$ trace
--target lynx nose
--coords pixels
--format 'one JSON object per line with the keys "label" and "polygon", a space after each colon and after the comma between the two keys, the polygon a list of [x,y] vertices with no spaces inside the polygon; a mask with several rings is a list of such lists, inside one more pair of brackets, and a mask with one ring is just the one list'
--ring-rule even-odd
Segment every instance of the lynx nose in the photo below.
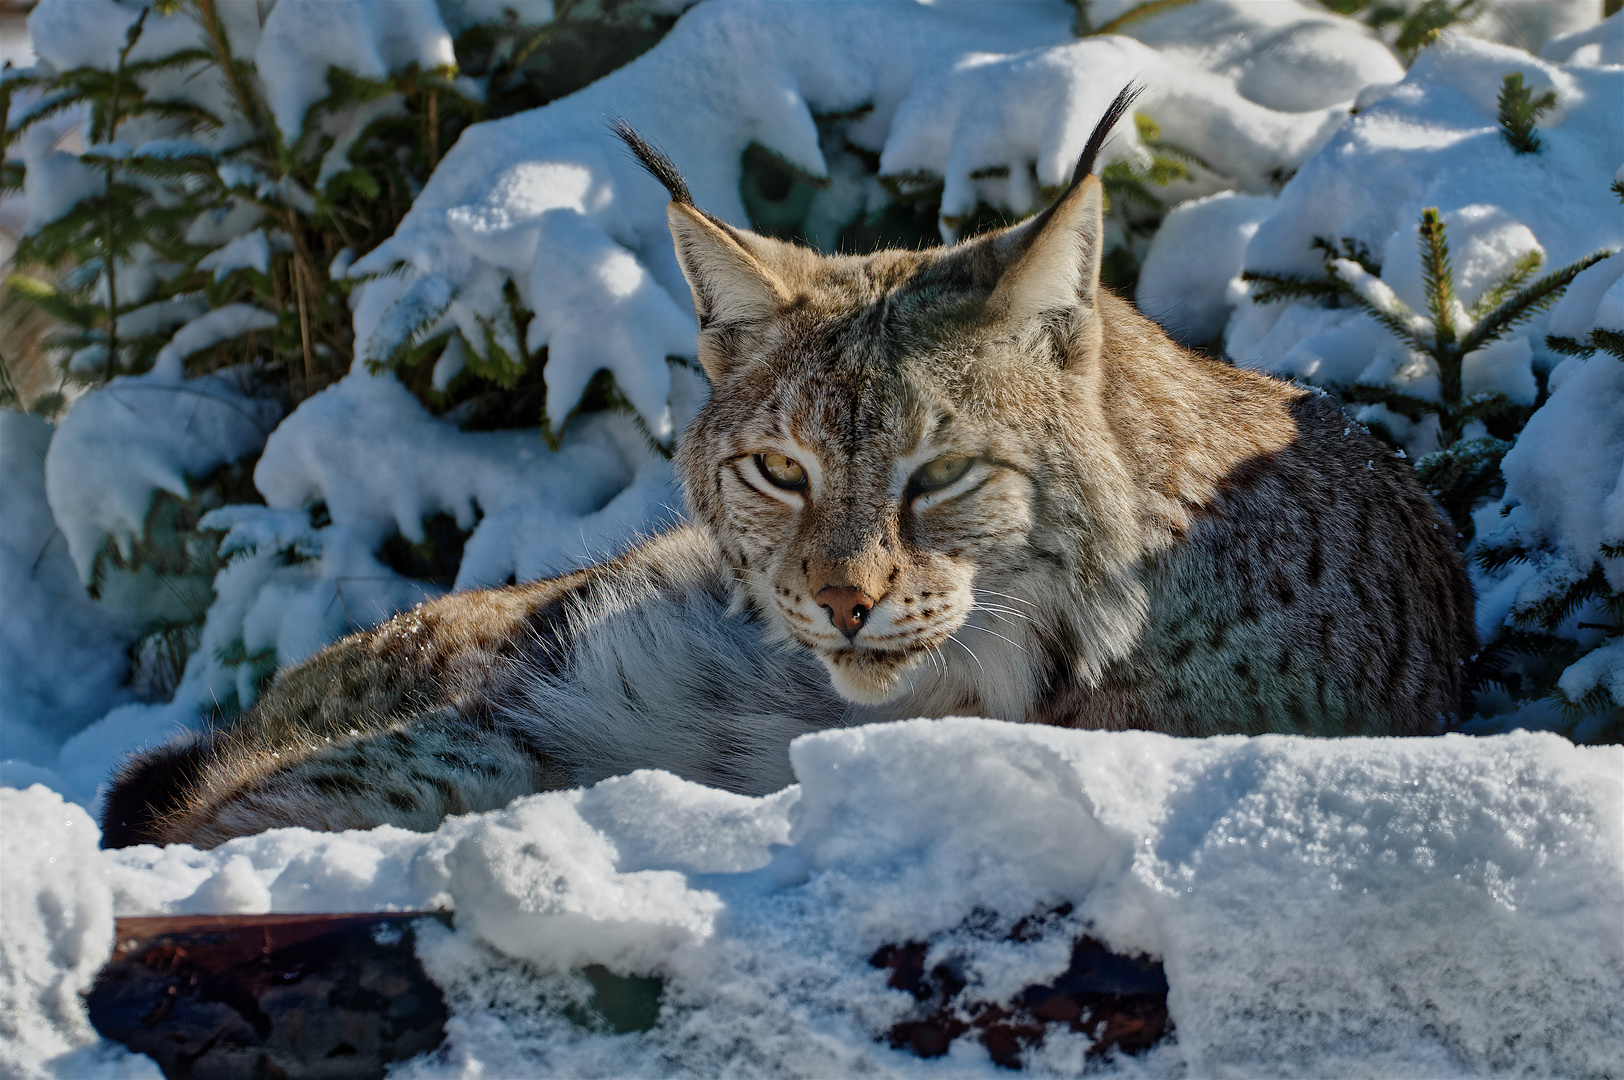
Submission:
{"label": "lynx nose", "polygon": [[877,602],[860,589],[853,587],[838,587],[830,586],[822,589],[815,596],[815,602],[829,612],[831,623],[850,640],[854,638],[864,624],[868,615]]}

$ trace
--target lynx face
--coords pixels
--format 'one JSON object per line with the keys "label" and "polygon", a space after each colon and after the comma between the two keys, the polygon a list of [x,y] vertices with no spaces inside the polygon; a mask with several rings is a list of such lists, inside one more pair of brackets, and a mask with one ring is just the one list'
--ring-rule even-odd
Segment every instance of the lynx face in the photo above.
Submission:
{"label": "lynx face", "polygon": [[[1106,514],[1090,513],[1090,466],[1058,431],[1088,414],[1086,364],[1073,362],[1097,350],[1099,332],[1089,302],[1097,283],[1099,184],[1091,178],[1045,217],[953,249],[835,258],[727,227],[678,202],[671,204],[672,231],[701,316],[700,356],[713,385],[712,398],[685,435],[679,458],[690,503],[731,564],[743,601],[822,660],[838,693],[853,703],[876,706],[910,694],[910,706],[1023,718],[1034,689],[1035,626],[1052,622],[1046,609],[1082,610],[1077,591],[1092,575],[1072,554]],[[1044,532],[1065,533],[1066,541],[1045,542]]]}
{"label": "lynx face", "polygon": [[[947,665],[943,650],[954,652],[954,664],[981,652],[981,642],[949,643],[980,605],[994,627],[1028,618],[988,569],[1023,562],[1033,518],[1033,478],[1012,434],[955,397],[942,369],[950,362],[931,347],[888,347],[868,303],[838,318],[781,327],[739,378],[723,383],[683,455],[692,489],[708,484],[710,491],[696,498],[754,607],[823,661],[838,692],[853,702],[880,705],[927,677],[938,678]],[[858,285],[867,276],[861,263],[844,268]]]}

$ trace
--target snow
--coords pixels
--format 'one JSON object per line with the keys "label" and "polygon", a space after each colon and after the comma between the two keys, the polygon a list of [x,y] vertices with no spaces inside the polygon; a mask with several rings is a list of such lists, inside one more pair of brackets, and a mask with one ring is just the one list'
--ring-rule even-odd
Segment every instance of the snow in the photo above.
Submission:
{"label": "snow", "polygon": [[[1402,81],[1361,102],[1362,107],[1286,184],[1271,206],[1227,217],[1222,205],[1189,204],[1172,213],[1147,258],[1139,296],[1153,314],[1189,292],[1203,328],[1212,326],[1217,274],[1236,267],[1228,252],[1245,245],[1239,268],[1318,277],[1325,272],[1315,238],[1362,246],[1382,267],[1379,279],[1345,259],[1333,269],[1368,297],[1429,335],[1416,229],[1423,207],[1439,207],[1448,234],[1458,301],[1456,328],[1473,325],[1467,309],[1527,252],[1540,252],[1544,273],[1601,249],[1624,249],[1624,221],[1607,181],[1624,157],[1624,130],[1617,122],[1617,102],[1624,98],[1624,68],[1583,63],[1558,64],[1478,39],[1448,34],[1422,52]],[[1431,359],[1411,352],[1371,317],[1354,309],[1321,307],[1304,300],[1258,304],[1235,273],[1221,292],[1229,314],[1224,350],[1239,363],[1322,385],[1385,384],[1417,397],[1436,398],[1439,378]],[[1533,404],[1538,391],[1536,373],[1548,372],[1562,359],[1544,346],[1545,335],[1593,314],[1591,291],[1604,291],[1607,283],[1590,271],[1565,315],[1539,313],[1501,340],[1467,358],[1463,373],[1467,393],[1503,393],[1516,403]],[[1503,75],[1518,70],[1535,90],[1555,89],[1559,105],[1539,119],[1539,153],[1516,155],[1498,130],[1496,98]],[[1360,413],[1360,420],[1382,420],[1416,458],[1436,448],[1436,427],[1431,421],[1417,426],[1376,405]],[[1614,16],[1594,30],[1607,40],[1624,39],[1624,19]]]}
{"label": "snow", "polygon": [[[479,319],[498,326],[507,320],[500,282],[511,277],[535,314],[528,346],[550,348],[546,375],[551,413],[566,414],[597,367],[606,365],[656,433],[669,430],[661,405],[667,355],[692,356],[692,343],[675,334],[680,319],[691,327],[691,301],[671,253],[664,215],[665,193],[613,144],[603,117],[620,114],[682,167],[699,204],[730,222],[747,223],[739,191],[741,153],[754,141],[814,178],[830,175],[813,115],[870,110],[847,126],[846,139],[879,156],[882,175],[932,174],[944,178],[943,232],[979,199],[1020,210],[1033,204],[1028,168],[1043,185],[1063,181],[1101,111],[1122,85],[1137,78],[1149,87],[1140,107],[1160,123],[1167,138],[1207,158],[1247,190],[1266,191],[1270,172],[1296,168],[1344,117],[1348,101],[1318,102],[1327,85],[1354,93],[1364,81],[1399,78],[1398,62],[1361,27],[1301,4],[1200,4],[1203,13],[1178,41],[1234,30],[1271,33],[1302,47],[1261,48],[1243,56],[1158,50],[1127,37],[1071,38],[1072,11],[1063,5],[699,5],[655,49],[579,93],[536,110],[475,126],[449,152],[393,237],[354,262],[350,276],[392,275],[364,286],[356,321],[363,355],[382,358],[410,335],[422,340],[456,325],[480,349]],[[1306,49],[1343,65],[1330,81],[1299,79]],[[1139,158],[1138,135],[1126,124],[1106,150],[1105,161]],[[611,351],[579,347],[602,333],[610,318],[624,336]]]}
{"label": "snow", "polygon": [[[1500,466],[1507,482],[1504,497],[1475,513],[1483,545],[1513,545],[1530,552],[1530,561],[1479,577],[1478,592],[1496,597],[1492,608],[1480,603],[1480,624],[1497,625],[1600,567],[1610,588],[1624,591],[1624,558],[1607,557],[1598,550],[1600,545],[1624,546],[1624,363],[1600,351],[1588,358],[1570,357],[1550,373],[1551,398],[1533,416]],[[1549,332],[1585,341],[1593,327],[1624,330],[1624,257],[1621,253],[1582,271],[1551,315]],[[1567,619],[1578,641],[1599,646],[1564,672],[1558,685],[1575,702],[1594,686],[1624,688],[1624,651],[1617,640],[1602,645],[1600,631],[1576,629],[1579,622],[1606,623],[1606,615],[1586,604]]]}
{"label": "snow", "polygon": [[219,282],[231,273],[240,269],[252,269],[263,275],[270,272],[271,241],[263,228],[253,230],[230,240],[222,246],[199,260],[198,267],[205,270],[214,270],[214,281]]}
{"label": "snow", "polygon": [[[1551,734],[1405,740],[1258,738],[1183,740],[1147,733],[1078,732],[966,719],[876,725],[803,736],[790,749],[798,785],[760,799],[732,795],[647,771],[449,821],[431,835],[392,829],[325,835],[292,828],[229,842],[214,851],[144,847],[98,853],[89,819],[44,788],[5,793],[8,844],[69,857],[7,880],[7,958],[36,986],[76,988],[109,947],[111,914],[452,908],[456,929],[423,928],[419,954],[452,1006],[446,1047],[395,1068],[395,1076],[510,1075],[1001,1075],[980,1046],[962,1039],[936,1064],[888,1048],[883,1036],[915,1006],[867,961],[886,942],[929,941],[929,963],[955,961],[975,995],[997,1001],[1063,968],[1076,932],[1164,962],[1176,1038],[1141,1057],[1092,1061],[1102,1075],[1608,1075],[1624,1028],[1624,934],[1616,904],[1624,878],[1624,748],[1578,748]],[[577,968],[589,963],[666,980],[658,1025],[622,1036],[575,1027],[559,1010],[585,996]],[[57,990],[48,1046],[13,1043],[9,1052],[36,1063],[61,1046],[87,1046],[77,1001]],[[1040,1076],[1080,1071],[1088,1040],[1057,1025],[1027,1065]],[[11,944],[15,913],[45,909],[45,895],[80,915]],[[1014,920],[1068,901],[1076,906],[1035,942],[1006,940]]]}
{"label": "snow", "polygon": [[[40,417],[0,410],[0,458],[4,482],[0,484],[0,596],[4,597],[5,618],[0,621],[0,759],[7,760],[1,775],[8,784],[28,779],[26,768],[19,774],[17,764],[42,764],[53,759],[64,739],[131,696],[121,685],[128,665],[124,654],[133,630],[86,596],[46,500],[44,464],[52,426]],[[63,678],[60,671],[72,671],[72,678]]]}
{"label": "snow", "polygon": [[[1167,214],[1142,264],[1135,300],[1140,310],[1161,324],[1171,337],[1185,344],[1206,344],[1221,336],[1233,302],[1227,295],[1230,283],[1244,268],[1245,245],[1275,203],[1271,196],[1223,192],[1180,204]],[[1190,251],[1201,251],[1200,259],[1189,258]]]}
{"label": "snow", "polygon": [[[182,380],[173,372],[157,369],[146,375],[121,377],[80,397],[53,437],[45,462],[45,487],[52,511],[82,582],[93,581],[95,559],[110,536],[127,558],[133,540],[141,535],[154,492],[163,490],[182,498],[189,496],[188,481],[258,449],[274,425],[277,411],[274,403],[244,395],[228,372]],[[189,325],[222,313],[218,310]]]}
{"label": "snow", "polygon": [[148,376],[175,382],[181,381],[184,371],[183,362],[186,357],[220,342],[256,331],[274,329],[278,323],[277,315],[245,303],[231,303],[210,310],[184,324],[159,352]]}
{"label": "snow", "polygon": [[328,94],[326,70],[335,66],[372,80],[383,80],[396,71],[415,64],[425,71],[456,66],[451,37],[435,4],[412,0],[280,0],[266,18],[254,59],[260,77],[264,80],[273,117],[286,140],[298,139],[309,108]]}
{"label": "snow", "polygon": [[99,1040],[88,1020],[80,993],[87,990],[112,950],[114,932],[112,895],[97,847],[98,830],[84,810],[38,784],[23,792],[0,787],[0,865],[0,907],[6,932],[0,938],[0,1071],[19,1080],[49,1077],[97,1078],[101,1077],[156,1078],[161,1075],[151,1060]]}

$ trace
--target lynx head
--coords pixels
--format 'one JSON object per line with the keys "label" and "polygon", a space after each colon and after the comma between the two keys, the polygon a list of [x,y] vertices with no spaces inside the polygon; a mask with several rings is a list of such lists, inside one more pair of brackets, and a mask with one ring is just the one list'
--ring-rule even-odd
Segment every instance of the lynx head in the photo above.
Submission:
{"label": "lynx head", "polygon": [[741,597],[783,634],[817,653],[842,697],[865,706],[934,694],[934,708],[1021,718],[1038,677],[1035,660],[1058,634],[1074,649],[1110,627],[1071,625],[1090,591],[1116,575],[1126,543],[1109,510],[1126,480],[1101,440],[1094,367],[1101,347],[1102,190],[1090,169],[1101,143],[1135,96],[1125,90],[1100,123],[1065,194],[1035,219],[949,248],[837,258],[732,227],[695,207],[673,165],[622,126],[621,135],[670,191],[669,222],[699,318],[699,355],[713,394],[684,437],[678,457],[689,504],[733,568]]}

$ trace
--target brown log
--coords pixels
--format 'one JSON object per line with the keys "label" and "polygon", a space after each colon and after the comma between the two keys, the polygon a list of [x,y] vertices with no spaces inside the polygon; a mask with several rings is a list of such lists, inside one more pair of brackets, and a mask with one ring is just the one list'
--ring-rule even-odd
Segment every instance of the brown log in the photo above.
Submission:
{"label": "brown log", "polygon": [[352,1080],[382,1077],[388,1064],[437,1047],[443,1039],[446,1010],[439,989],[427,978],[415,956],[415,928],[423,918],[449,918],[441,912],[171,916],[118,918],[114,954],[86,998],[92,1023],[104,1036],[153,1057],[169,1080],[233,1080],[247,1077]]}
{"label": "brown log", "polygon": [[[104,1036],[153,1057],[169,1080],[234,1080],[238,1078],[341,1080],[382,1078],[389,1064],[435,1048],[443,1041],[446,1012],[442,996],[415,959],[415,926],[426,917],[449,923],[448,912],[165,916],[119,918],[114,954],[87,996],[91,1021]],[[1091,937],[1075,937],[1069,966],[1048,983],[1029,986],[1007,1003],[973,1000],[951,963],[924,969],[929,946],[922,940],[884,946],[870,959],[873,966],[889,971],[888,985],[913,995],[919,1007],[887,1033],[891,1046],[927,1057],[942,1056],[961,1035],[977,1038],[998,1064],[1015,1069],[1056,1024],[1091,1036],[1091,1053],[1139,1053],[1173,1032],[1166,1006],[1167,985],[1160,962],[1113,953]],[[616,975],[594,965],[583,971],[596,990],[588,1026],[620,1032],[646,1030],[657,1022],[661,980]],[[1045,916],[1022,919],[1008,935],[1021,942],[1043,934]],[[1069,904],[1049,914],[1066,915]]]}

